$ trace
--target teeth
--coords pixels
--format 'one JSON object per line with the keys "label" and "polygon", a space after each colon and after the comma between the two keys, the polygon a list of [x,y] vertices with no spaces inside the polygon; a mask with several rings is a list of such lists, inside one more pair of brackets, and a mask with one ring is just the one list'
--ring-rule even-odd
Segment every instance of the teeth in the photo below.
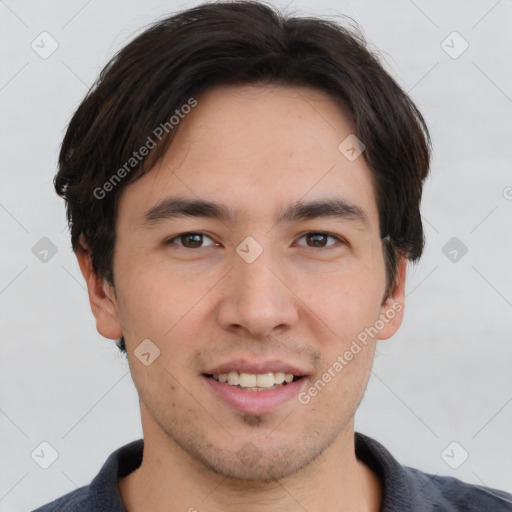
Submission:
{"label": "teeth", "polygon": [[258,387],[266,388],[271,387],[275,384],[275,380],[274,375],[271,371],[266,373],[255,376],[256,384],[257,388]]}
{"label": "teeth", "polygon": [[212,375],[214,379],[220,382],[227,383],[233,386],[238,386],[252,390],[259,388],[270,388],[285,383],[289,383],[293,381],[294,375],[281,372],[268,372],[259,375],[240,372],[230,372],[216,375]]}
{"label": "teeth", "polygon": [[285,380],[285,374],[281,372],[276,372],[278,373],[274,373],[274,380],[276,384],[282,384]]}
{"label": "teeth", "polygon": [[235,386],[240,384],[239,372],[229,372],[227,375],[228,379],[227,380],[228,384]]}
{"label": "teeth", "polygon": [[257,376],[253,374],[244,373],[240,373],[239,376],[239,384],[240,386],[245,388],[252,387],[256,387],[257,380]]}

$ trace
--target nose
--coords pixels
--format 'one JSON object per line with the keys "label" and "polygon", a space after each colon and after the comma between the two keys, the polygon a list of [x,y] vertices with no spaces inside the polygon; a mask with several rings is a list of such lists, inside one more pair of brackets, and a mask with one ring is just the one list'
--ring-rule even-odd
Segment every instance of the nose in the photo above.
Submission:
{"label": "nose", "polygon": [[224,283],[223,296],[218,311],[218,322],[224,329],[236,332],[239,335],[246,335],[256,339],[262,339],[278,331],[285,331],[294,325],[297,321],[299,316],[297,308],[299,303],[292,290],[292,284],[276,260],[264,251],[253,263],[247,263],[235,253],[234,263]]}

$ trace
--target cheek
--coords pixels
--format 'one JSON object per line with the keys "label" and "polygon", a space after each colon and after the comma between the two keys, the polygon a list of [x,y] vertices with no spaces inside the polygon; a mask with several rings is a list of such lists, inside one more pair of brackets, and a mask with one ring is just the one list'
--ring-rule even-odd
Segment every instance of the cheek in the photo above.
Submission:
{"label": "cheek", "polygon": [[[151,394],[151,390],[162,386],[177,387],[176,391],[172,391],[178,402],[182,392],[179,384],[173,377],[179,378],[189,371],[193,363],[192,356],[193,350],[204,336],[205,327],[211,306],[211,298],[209,294],[215,281],[201,276],[180,275],[147,264],[138,268],[125,269],[119,293],[119,315],[123,328],[126,346],[131,359],[130,364],[137,387]],[[146,338],[155,345],[158,356],[150,366],[145,366],[137,358],[137,349]]]}
{"label": "cheek", "polygon": [[[370,374],[375,344],[369,344],[362,347],[358,353],[351,353],[351,359],[347,359],[347,351],[334,352],[322,371],[311,380],[310,384],[298,397],[300,402],[304,407],[305,421],[316,423],[319,419],[328,429],[335,425],[342,425],[351,420],[364,394]],[[320,414],[313,418],[315,412]]]}
{"label": "cheek", "polygon": [[127,332],[126,337],[134,340],[148,338],[164,342],[175,329],[180,328],[188,322],[200,308],[194,307],[212,286],[209,279],[205,276],[196,276],[192,273],[183,274],[158,259],[140,255],[118,263],[117,272],[119,284],[115,283],[118,291],[119,317]]}
{"label": "cheek", "polygon": [[[311,318],[316,318],[325,328],[326,337],[329,346],[341,350],[351,340],[367,327],[373,324],[378,317],[382,292],[378,276],[365,276],[361,280],[361,275],[354,272],[345,272],[341,274],[313,278],[307,277],[302,280],[300,287],[303,291],[304,302]],[[298,296],[301,297],[301,292],[297,292]]]}

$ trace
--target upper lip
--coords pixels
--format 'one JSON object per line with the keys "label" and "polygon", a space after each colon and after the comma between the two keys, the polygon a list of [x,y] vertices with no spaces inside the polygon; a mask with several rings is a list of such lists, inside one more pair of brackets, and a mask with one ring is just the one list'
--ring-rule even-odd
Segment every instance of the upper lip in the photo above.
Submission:
{"label": "upper lip", "polygon": [[269,372],[281,372],[287,374],[292,374],[295,376],[304,376],[308,374],[307,372],[294,365],[278,360],[252,361],[245,359],[236,359],[219,365],[203,373],[205,374],[216,375],[232,372],[240,372],[258,375]]}

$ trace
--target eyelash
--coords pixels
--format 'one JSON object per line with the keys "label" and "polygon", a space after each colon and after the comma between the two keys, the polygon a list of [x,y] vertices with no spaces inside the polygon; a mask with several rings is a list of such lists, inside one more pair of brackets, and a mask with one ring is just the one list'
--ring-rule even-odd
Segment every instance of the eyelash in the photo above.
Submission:
{"label": "eyelash", "polygon": [[[308,235],[319,235],[323,236],[337,240],[340,244],[346,245],[346,241],[342,238],[336,235],[331,234],[326,232],[316,231],[310,231],[300,235],[299,239],[303,238]],[[166,241],[166,245],[173,244],[175,240],[180,239],[189,235],[200,235],[208,238],[213,241],[212,237],[202,232],[187,232],[179,234],[171,238]],[[337,244],[332,244],[322,247],[315,247],[305,246],[301,245],[300,247],[308,247],[314,249],[322,249],[330,247]],[[179,247],[192,250],[197,249],[204,248],[202,247],[194,248],[190,248],[182,246]]]}

